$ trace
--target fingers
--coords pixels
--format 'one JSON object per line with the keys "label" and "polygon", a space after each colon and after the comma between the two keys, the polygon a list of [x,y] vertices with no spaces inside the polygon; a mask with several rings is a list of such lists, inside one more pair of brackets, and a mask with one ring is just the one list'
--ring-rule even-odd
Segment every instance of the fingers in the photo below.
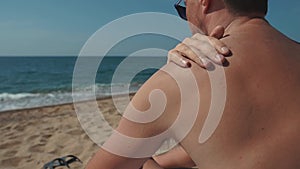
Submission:
{"label": "fingers", "polygon": [[210,43],[220,54],[225,55],[225,56],[230,54],[230,51],[228,47],[221,41],[220,40],[213,37],[206,36],[198,33],[199,34],[195,34],[192,38],[198,40],[203,43],[209,41]]}
{"label": "fingers", "polygon": [[210,35],[210,37],[213,37],[217,39],[221,39],[224,35],[225,31],[225,28],[222,26],[218,26],[214,28]]}
{"label": "fingers", "polygon": [[[200,65],[205,67],[206,63],[209,62],[209,59],[213,61],[214,63],[222,65],[222,64],[225,60],[225,58],[221,53],[220,55],[212,45],[210,41],[206,36],[201,35],[197,37],[199,39],[187,38],[182,42],[192,49],[192,51],[196,54],[196,58],[198,58],[198,60],[193,56],[188,55],[186,56]],[[200,58],[200,62],[199,60]]]}
{"label": "fingers", "polygon": [[184,64],[181,63],[183,62],[187,62],[186,66],[189,67],[191,66],[190,61],[190,60],[193,61],[201,67],[203,68],[207,68],[209,67],[211,63],[210,62],[201,51],[192,46],[188,46],[182,43],[178,45],[177,45],[175,49],[169,52],[169,56],[168,58],[175,63],[181,66],[182,68]]}
{"label": "fingers", "polygon": [[177,45],[175,49],[171,50],[168,55],[168,62],[172,61],[173,62],[178,65],[185,68],[192,66],[190,60],[195,62],[201,67],[205,68],[209,68],[212,63],[211,62],[222,65],[226,60],[224,56],[227,56],[231,54],[230,49],[221,41],[216,38],[222,38],[224,34],[225,29],[221,26],[217,26],[211,33],[211,37],[200,34],[196,34],[191,38],[186,38],[181,44]]}
{"label": "fingers", "polygon": [[230,51],[228,47],[221,41],[213,37],[208,37],[209,40],[212,46],[214,46],[217,51],[221,54],[225,55],[229,55],[230,53]]}
{"label": "fingers", "polygon": [[191,63],[188,61],[189,60],[185,58],[180,54],[181,53],[177,51],[173,49],[174,50],[169,51],[168,56],[168,63],[172,62],[181,67],[186,68],[191,67]]}
{"label": "fingers", "polygon": [[230,50],[226,47],[227,46],[218,39],[220,39],[224,36],[225,30],[225,28],[224,27],[219,25],[220,26],[216,26],[211,33],[209,38],[211,42],[212,45],[216,48],[218,52],[224,55],[228,55],[230,54]]}
{"label": "fingers", "polygon": [[186,57],[191,60],[197,63],[199,63],[200,62],[199,55],[197,55],[197,54],[193,49],[192,51],[191,47],[186,45],[187,44],[181,43],[178,45],[177,45],[175,49],[180,53],[181,53],[182,56]]}
{"label": "fingers", "polygon": [[196,48],[192,46],[189,46],[191,50],[195,53],[195,57],[191,58],[190,57],[190,56],[187,57],[193,60],[193,61],[201,67],[204,68],[209,68],[211,64],[211,63],[208,58],[206,58],[204,53]]}

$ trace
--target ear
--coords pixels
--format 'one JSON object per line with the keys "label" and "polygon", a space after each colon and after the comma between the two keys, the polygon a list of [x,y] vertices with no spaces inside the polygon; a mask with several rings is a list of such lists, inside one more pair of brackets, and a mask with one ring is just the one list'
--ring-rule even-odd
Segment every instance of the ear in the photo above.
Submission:
{"label": "ear", "polygon": [[208,13],[211,2],[211,0],[199,0],[199,2],[201,5],[203,9],[204,10],[202,10],[204,14],[207,14]]}

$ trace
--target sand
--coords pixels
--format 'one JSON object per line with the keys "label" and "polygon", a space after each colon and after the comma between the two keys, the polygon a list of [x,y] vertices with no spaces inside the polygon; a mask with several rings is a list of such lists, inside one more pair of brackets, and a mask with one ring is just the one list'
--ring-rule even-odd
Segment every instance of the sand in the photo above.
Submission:
{"label": "sand", "polygon": [[[1,133],[0,144],[0,169],[23,169],[42,168],[44,164],[55,158],[71,154],[75,155],[83,161],[83,164],[75,163],[70,166],[73,168],[84,168],[88,161],[99,148],[87,135],[82,129],[75,112],[73,104],[63,104],[65,105],[52,106],[22,110],[5,112],[0,112],[0,129]],[[98,104],[101,109],[106,120],[114,127],[116,127],[121,117],[118,113],[110,97],[105,99],[98,100]],[[82,102],[82,108],[86,107],[88,109],[90,102]],[[105,136],[110,133],[101,133]],[[122,103],[123,97],[119,96]],[[124,103],[125,108],[128,103]]]}

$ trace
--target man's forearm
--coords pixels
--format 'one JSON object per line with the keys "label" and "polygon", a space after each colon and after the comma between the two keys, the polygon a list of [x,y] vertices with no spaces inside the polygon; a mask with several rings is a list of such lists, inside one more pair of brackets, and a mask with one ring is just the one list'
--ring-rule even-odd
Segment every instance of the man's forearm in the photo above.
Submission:
{"label": "man's forearm", "polygon": [[168,152],[161,155],[160,155],[153,157],[156,162],[163,168],[172,168],[181,167],[190,168],[195,166],[195,164],[188,154],[186,152],[181,146],[177,146]]}
{"label": "man's forearm", "polygon": [[143,165],[142,169],[163,169],[153,158],[151,159],[150,159]]}

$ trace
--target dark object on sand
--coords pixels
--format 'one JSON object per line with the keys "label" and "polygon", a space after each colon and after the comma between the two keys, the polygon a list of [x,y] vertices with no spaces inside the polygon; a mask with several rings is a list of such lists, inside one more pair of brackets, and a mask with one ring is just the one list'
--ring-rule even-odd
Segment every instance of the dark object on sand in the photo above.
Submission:
{"label": "dark object on sand", "polygon": [[57,158],[47,163],[43,166],[43,169],[55,169],[57,167],[61,166],[65,166],[69,168],[71,167],[68,165],[74,162],[78,162],[82,163],[82,161],[77,157],[73,155],[68,155],[60,158]]}

